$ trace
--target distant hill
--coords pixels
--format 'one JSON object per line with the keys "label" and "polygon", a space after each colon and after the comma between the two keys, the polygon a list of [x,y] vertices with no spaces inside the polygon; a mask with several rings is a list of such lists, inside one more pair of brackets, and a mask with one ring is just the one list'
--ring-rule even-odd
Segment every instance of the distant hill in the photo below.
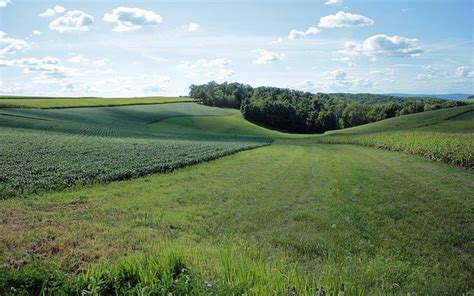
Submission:
{"label": "distant hill", "polygon": [[454,100],[464,100],[468,98],[470,96],[472,96],[472,94],[457,93],[447,94],[416,94],[396,93],[388,93],[387,95],[397,96],[402,97],[426,97],[443,99]]}

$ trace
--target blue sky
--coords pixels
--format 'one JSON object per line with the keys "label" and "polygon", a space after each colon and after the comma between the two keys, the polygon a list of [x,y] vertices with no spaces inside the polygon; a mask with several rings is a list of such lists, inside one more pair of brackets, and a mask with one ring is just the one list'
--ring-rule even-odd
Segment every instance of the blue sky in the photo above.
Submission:
{"label": "blue sky", "polygon": [[125,96],[186,95],[190,84],[206,83],[211,80],[240,82],[258,86],[262,85],[294,88],[312,92],[431,93],[474,92],[474,43],[473,30],[474,8],[471,0],[448,0],[404,1],[384,0],[238,1],[111,1],[44,1],[0,0],[0,94],[70,96]]}

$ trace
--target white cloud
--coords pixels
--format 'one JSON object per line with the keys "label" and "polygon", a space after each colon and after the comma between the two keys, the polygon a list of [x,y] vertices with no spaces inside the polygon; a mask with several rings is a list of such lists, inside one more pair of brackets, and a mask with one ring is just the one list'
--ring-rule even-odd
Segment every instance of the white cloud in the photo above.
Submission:
{"label": "white cloud", "polygon": [[414,38],[411,39],[398,36],[389,36],[381,34],[382,35],[375,35],[368,38],[363,43],[349,42],[345,42],[345,49],[339,51],[339,54],[350,59],[351,60],[358,56],[363,55],[368,56],[372,61],[376,61],[376,56],[410,57],[419,55],[422,51],[421,47],[418,44],[418,40]]}
{"label": "white cloud", "polygon": [[295,29],[291,30],[288,36],[289,41],[290,40],[301,39],[308,37],[307,36],[316,34],[320,32],[320,31],[317,27],[311,26],[306,31],[302,31],[296,30]]}
{"label": "white cloud", "polygon": [[354,14],[342,11],[338,11],[335,15],[331,15],[325,16],[321,18],[318,26],[324,28],[342,28],[357,27],[370,26],[374,24],[373,20],[365,16],[357,14]]}
{"label": "white cloud", "polygon": [[28,42],[24,40],[7,37],[6,33],[2,31],[0,31],[0,56],[8,54],[12,54],[18,51],[26,50],[29,46]]}
{"label": "white cloud", "polygon": [[156,26],[162,22],[161,16],[152,11],[142,9],[138,8],[125,7],[121,6],[116,8],[109,14],[104,14],[103,20],[107,22],[116,23],[116,25],[112,31],[119,32],[129,32],[137,30],[145,26]]}
{"label": "white cloud", "polygon": [[196,23],[191,23],[184,25],[180,28],[187,30],[189,32],[195,32],[199,30],[200,29],[200,25]]}
{"label": "white cloud", "polygon": [[201,70],[204,68],[211,68],[213,67],[222,68],[231,64],[231,60],[224,58],[218,58],[216,59],[199,59],[194,62],[188,61],[183,62],[178,65],[177,67],[178,69],[188,71]]}
{"label": "white cloud", "polygon": [[55,15],[56,14],[61,14],[65,12],[65,8],[61,6],[57,5],[53,8],[49,8],[38,16],[43,17],[50,17]]}
{"label": "white cloud", "polygon": [[325,2],[324,5],[328,5],[335,6],[340,5],[342,4],[342,0],[329,0]]}
{"label": "white cloud", "polygon": [[255,64],[268,64],[281,60],[285,58],[285,54],[269,51],[265,49],[258,49],[254,51],[258,53],[258,55],[257,59],[252,62]]}
{"label": "white cloud", "polygon": [[326,74],[330,80],[345,80],[347,75],[347,73],[345,71],[341,70],[332,70],[334,71],[330,71],[326,72]]}
{"label": "white cloud", "polygon": [[222,69],[216,72],[210,72],[209,71],[208,76],[219,82],[225,81],[236,74],[233,70],[229,69]]}
{"label": "white cloud", "polygon": [[57,31],[63,33],[63,32],[84,31],[88,31],[92,27],[94,20],[92,16],[82,11],[75,10],[71,11],[67,11],[64,15],[59,17],[54,20],[49,24],[49,29]]}
{"label": "white cloud", "polygon": [[448,77],[450,75],[445,71],[441,71],[437,68],[433,66],[429,65],[428,66],[422,67],[424,73],[421,73],[417,74],[416,80],[421,81],[430,81],[436,79]]}
{"label": "white cloud", "polygon": [[316,85],[313,81],[307,80],[305,80],[300,83],[297,83],[293,85],[290,85],[290,88],[292,88],[305,91],[310,91],[315,89]]}
{"label": "white cloud", "polygon": [[456,74],[458,77],[469,78],[474,78],[474,71],[471,67],[467,66],[461,66],[456,69]]}
{"label": "white cloud", "polygon": [[32,33],[34,36],[38,36],[41,35],[41,31],[37,30],[33,30]]}
{"label": "white cloud", "polygon": [[[0,93],[3,94],[10,94],[8,95],[15,94],[19,94],[24,92],[24,89],[22,88],[6,88],[4,89],[0,89]],[[0,3],[1,5],[1,1]]]}
{"label": "white cloud", "polygon": [[0,66],[14,66],[21,67],[25,73],[40,73],[40,75],[32,79],[34,83],[52,83],[52,80],[58,80],[70,77],[75,74],[75,69],[69,68],[64,67],[60,65],[60,60],[53,57],[48,56],[42,59],[34,58],[25,58],[10,60],[0,60]]}
{"label": "white cloud", "polygon": [[9,0],[0,0],[0,8],[6,7],[8,4],[11,4],[11,1]]}
{"label": "white cloud", "polygon": [[82,55],[77,55],[75,56],[74,56],[68,59],[67,61],[71,63],[82,63],[87,62],[90,60],[86,58]]}

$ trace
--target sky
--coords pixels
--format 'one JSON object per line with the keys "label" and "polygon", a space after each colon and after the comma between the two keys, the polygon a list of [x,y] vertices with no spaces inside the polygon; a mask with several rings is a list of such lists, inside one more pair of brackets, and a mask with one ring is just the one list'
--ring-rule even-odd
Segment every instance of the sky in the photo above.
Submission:
{"label": "sky", "polygon": [[0,0],[0,95],[9,95],[134,97],[162,95],[167,96],[187,95],[189,85],[206,83],[212,80],[246,83],[255,86],[275,86],[314,92],[389,93],[435,94],[446,93],[474,93],[474,42],[473,29],[474,9],[473,0],[340,0],[234,1],[162,0],[158,1]]}

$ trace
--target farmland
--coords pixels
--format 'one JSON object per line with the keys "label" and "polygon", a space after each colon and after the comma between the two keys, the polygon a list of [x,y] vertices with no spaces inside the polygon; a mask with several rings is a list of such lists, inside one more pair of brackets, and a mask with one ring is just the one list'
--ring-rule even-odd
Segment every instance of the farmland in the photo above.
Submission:
{"label": "farmland", "polygon": [[190,98],[160,97],[127,98],[75,98],[35,97],[14,97],[0,96],[0,108],[44,108],[42,109],[59,108],[86,107],[111,106],[134,105],[168,103],[181,102],[191,102],[194,100]]}
{"label": "farmland", "polygon": [[297,292],[301,295],[314,295],[321,286],[330,293],[350,295],[373,294],[460,294],[473,291],[472,241],[474,226],[472,221],[474,184],[471,171],[412,155],[355,145],[319,143],[333,137],[374,136],[380,133],[404,133],[408,130],[419,133],[443,132],[448,138],[454,130],[469,139],[472,129],[472,115],[470,106],[409,115],[323,135],[289,134],[267,129],[246,121],[237,110],[208,107],[192,103],[159,104],[161,105],[63,109],[53,110],[2,108],[0,117],[2,152],[2,177],[2,190],[6,197],[21,195],[29,198],[11,198],[1,202],[0,213],[0,292],[48,290],[46,294],[69,293],[193,294],[198,295],[283,294]]}
{"label": "farmland", "polygon": [[362,145],[404,152],[423,156],[437,161],[449,163],[472,169],[474,165],[474,105],[460,107],[404,116],[339,131],[329,132],[320,140],[325,143],[341,143]]}
{"label": "farmland", "polygon": [[151,132],[147,127],[147,123],[171,116],[228,114],[232,111],[182,103],[165,105],[115,107],[109,108],[92,108],[49,110],[17,109],[1,109],[0,115],[1,129],[0,140],[2,153],[0,157],[2,163],[1,172],[0,196],[4,198],[50,190],[61,189],[80,184],[126,179],[157,172],[164,172],[188,165],[212,159],[238,151],[257,147],[269,143],[269,139],[262,138],[221,136],[217,137],[178,137]]}

